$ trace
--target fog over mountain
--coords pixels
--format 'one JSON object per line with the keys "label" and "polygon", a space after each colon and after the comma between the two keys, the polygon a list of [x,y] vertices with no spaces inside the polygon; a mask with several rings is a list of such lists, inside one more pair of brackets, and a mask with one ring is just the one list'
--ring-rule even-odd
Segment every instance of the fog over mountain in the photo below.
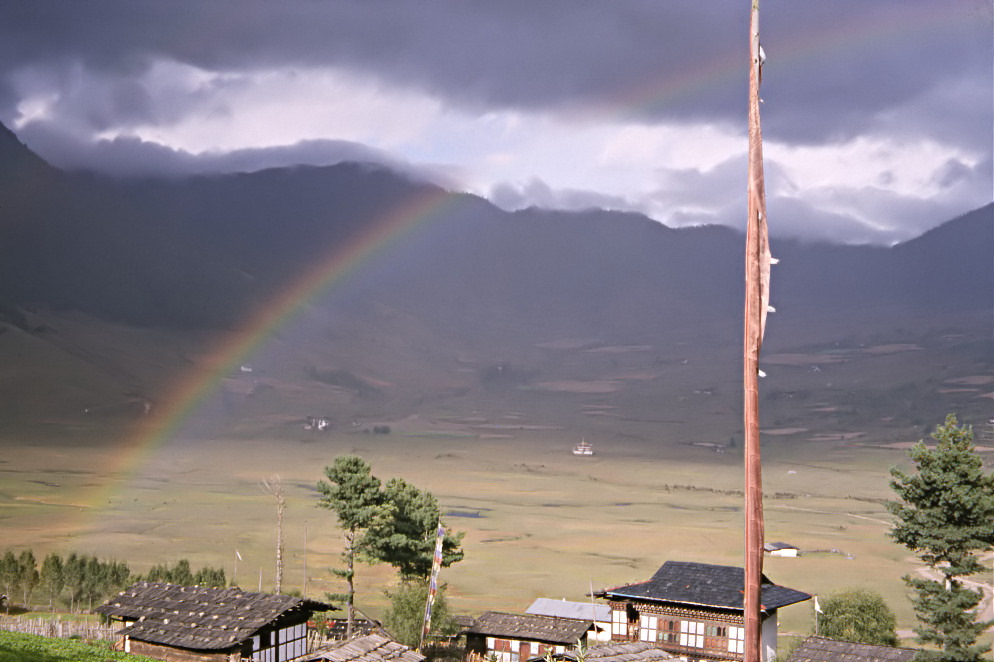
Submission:
{"label": "fog over mountain", "polygon": [[[600,211],[566,212],[532,208],[508,214],[479,197],[445,191],[380,166],[357,163],[182,178],[121,180],[58,171],[34,155],[7,129],[0,130],[0,313],[10,333],[0,335],[0,346],[20,333],[68,352],[110,381],[100,387],[153,400],[164,391],[147,352],[134,351],[127,359],[121,345],[79,335],[78,321],[186,338],[239,331],[318,269],[329,265],[388,223],[394,223],[363,259],[339,274],[275,329],[276,339],[248,358],[288,382],[350,392],[352,410],[375,410],[386,416],[417,410],[423,400],[496,387],[487,366],[498,366],[509,387],[563,380],[599,379],[625,369],[657,367],[647,385],[661,379],[658,366],[696,356],[733,364],[740,347],[743,235],[729,228],[714,226],[671,229],[639,214]],[[771,303],[779,310],[770,320],[767,352],[845,337],[893,339],[898,335],[945,328],[982,335],[994,293],[992,205],[988,205],[893,248],[776,241]],[[286,391],[274,386],[284,410],[300,416],[314,406],[312,399],[295,410]],[[85,403],[87,387],[79,387],[73,402]],[[342,376],[348,373],[368,386],[364,391]],[[569,359],[559,348],[588,350]],[[179,364],[161,368],[173,379]],[[633,392],[650,386],[624,382]],[[17,390],[17,380],[7,379],[4,388]],[[57,388],[41,399],[61,397]]]}

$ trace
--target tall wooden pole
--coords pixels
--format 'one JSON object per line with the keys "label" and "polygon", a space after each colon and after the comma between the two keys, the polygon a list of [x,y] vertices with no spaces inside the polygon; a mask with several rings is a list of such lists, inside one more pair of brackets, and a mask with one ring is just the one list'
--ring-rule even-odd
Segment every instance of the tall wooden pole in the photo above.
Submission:
{"label": "tall wooden pole", "polygon": [[765,193],[760,116],[759,112],[762,57],[759,41],[759,0],[752,0],[750,34],[748,188],[748,216],[745,263],[744,366],[743,381],[744,391],[745,513],[744,662],[761,662],[761,585],[764,531],[760,445],[758,380],[759,376],[759,359],[769,298],[769,274],[770,256],[766,225]]}

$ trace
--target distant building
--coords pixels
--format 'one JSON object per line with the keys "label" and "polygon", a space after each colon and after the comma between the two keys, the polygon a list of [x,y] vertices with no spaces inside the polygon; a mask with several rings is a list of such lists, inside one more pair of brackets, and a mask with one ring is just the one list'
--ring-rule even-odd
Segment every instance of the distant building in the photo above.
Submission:
{"label": "distant building", "polygon": [[587,635],[587,642],[606,642],[611,640],[611,610],[608,605],[596,603],[559,600],[548,598],[537,598],[524,613],[592,621],[593,625]]}
{"label": "distant building", "polygon": [[772,556],[785,557],[797,557],[799,552],[797,547],[785,542],[764,543],[764,551],[768,553]]}
{"label": "distant building", "polygon": [[285,662],[307,653],[307,621],[313,612],[334,609],[331,605],[295,597],[249,592],[236,588],[211,588],[147,582],[139,582],[109,600],[94,611],[124,625],[119,646],[124,651],[170,662],[230,662],[248,659],[260,662]]}
{"label": "distant building", "polygon": [[483,657],[491,657],[498,662],[524,662],[535,655],[541,657],[547,654],[560,654],[575,648],[578,643],[586,644],[586,635],[593,625],[593,621],[532,614],[516,614],[489,611],[480,616],[462,633],[466,635],[467,651]]}
{"label": "distant building", "polygon": [[[596,594],[606,599],[612,610],[612,639],[616,641],[641,641],[649,643],[688,661],[738,661],[743,659],[744,643],[744,617],[743,602],[744,572],[743,568],[690,562],[668,561],[646,582],[607,589]],[[810,599],[810,594],[774,584],[763,575],[761,590],[761,611],[762,660],[770,662],[776,657],[777,625],[777,609]]]}
{"label": "distant building", "polygon": [[915,659],[917,651],[913,649],[882,646],[838,641],[821,637],[812,636],[807,638],[792,654],[787,662],[910,662]]}

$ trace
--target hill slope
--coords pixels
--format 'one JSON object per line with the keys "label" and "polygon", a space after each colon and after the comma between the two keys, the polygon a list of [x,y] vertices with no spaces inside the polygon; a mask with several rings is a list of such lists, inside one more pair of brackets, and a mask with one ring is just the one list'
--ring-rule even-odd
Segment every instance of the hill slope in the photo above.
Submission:
{"label": "hill slope", "polygon": [[[360,415],[394,420],[425,411],[473,412],[488,402],[499,408],[519,408],[543,424],[611,426],[618,421],[590,416],[590,406],[623,409],[634,434],[649,434],[661,403],[680,403],[681,418],[712,417],[715,429],[736,429],[743,237],[724,227],[670,229],[642,216],[606,212],[560,213],[532,209],[508,214],[473,196],[449,193],[378,167],[355,164],[160,181],[117,181],[55,171],[4,130],[0,132],[0,317],[11,326],[0,342],[8,360],[3,382],[9,409],[33,421],[56,409],[71,417],[86,409],[131,416],[138,403],[166,401],[177,384],[229,361],[211,410],[225,427],[276,428],[320,412],[345,421]],[[801,393],[836,413],[834,425],[857,425],[914,411],[923,421],[944,407],[982,414],[984,385],[941,389],[941,381],[990,371],[990,351],[984,356],[994,279],[991,205],[893,248],[775,243],[774,305],[766,351],[785,366],[772,393]],[[904,357],[888,363],[896,347],[926,354],[944,373],[909,370]],[[257,334],[253,353],[231,353],[238,333]],[[773,405],[770,416],[782,423],[811,414]],[[836,358],[817,360],[829,347],[839,347]],[[28,370],[40,361],[56,372]]]}

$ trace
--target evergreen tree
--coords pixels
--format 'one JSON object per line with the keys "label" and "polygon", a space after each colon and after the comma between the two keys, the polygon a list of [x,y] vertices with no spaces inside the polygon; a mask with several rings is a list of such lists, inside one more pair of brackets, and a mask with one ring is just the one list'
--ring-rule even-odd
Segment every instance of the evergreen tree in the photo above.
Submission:
{"label": "evergreen tree", "polygon": [[345,600],[347,607],[347,637],[351,637],[354,620],[355,576],[355,562],[363,550],[365,533],[382,510],[381,481],[371,474],[371,467],[361,458],[351,455],[335,457],[333,465],[324,468],[327,481],[319,481],[317,488],[321,496],[318,506],[335,512],[338,520],[338,527],[344,532],[345,546],[342,555],[345,567],[332,572],[346,580],[347,592],[341,595],[328,595],[331,600]]}
{"label": "evergreen tree", "polygon": [[859,588],[846,588],[830,595],[822,603],[822,613],[818,615],[818,631],[821,636],[842,641],[895,647],[898,643],[896,632],[896,617],[881,595],[871,590]]}
{"label": "evergreen tree", "polygon": [[[440,519],[440,509],[436,498],[429,492],[422,490],[400,478],[394,478],[387,482],[383,492],[384,510],[372,525],[365,538],[366,550],[371,557],[396,567],[403,579],[414,579],[427,580],[431,571],[436,543],[436,534]],[[446,567],[462,559],[461,541],[464,534],[446,531],[443,541],[442,565]]]}
{"label": "evergreen tree", "polygon": [[982,460],[975,450],[970,426],[959,426],[955,415],[949,414],[944,424],[937,426],[932,436],[938,443],[933,450],[920,441],[908,453],[918,469],[912,476],[893,468],[891,486],[900,499],[886,504],[896,521],[890,535],[915,553],[933,572],[942,576],[942,581],[908,575],[903,580],[914,592],[913,605],[920,624],[916,630],[919,642],[937,645],[941,652],[923,654],[929,659],[951,662],[979,662],[990,647],[976,643],[978,638],[994,621],[976,622],[976,609],[983,596],[982,592],[968,588],[961,578],[983,571],[977,554],[994,547],[994,475],[984,474]]}

